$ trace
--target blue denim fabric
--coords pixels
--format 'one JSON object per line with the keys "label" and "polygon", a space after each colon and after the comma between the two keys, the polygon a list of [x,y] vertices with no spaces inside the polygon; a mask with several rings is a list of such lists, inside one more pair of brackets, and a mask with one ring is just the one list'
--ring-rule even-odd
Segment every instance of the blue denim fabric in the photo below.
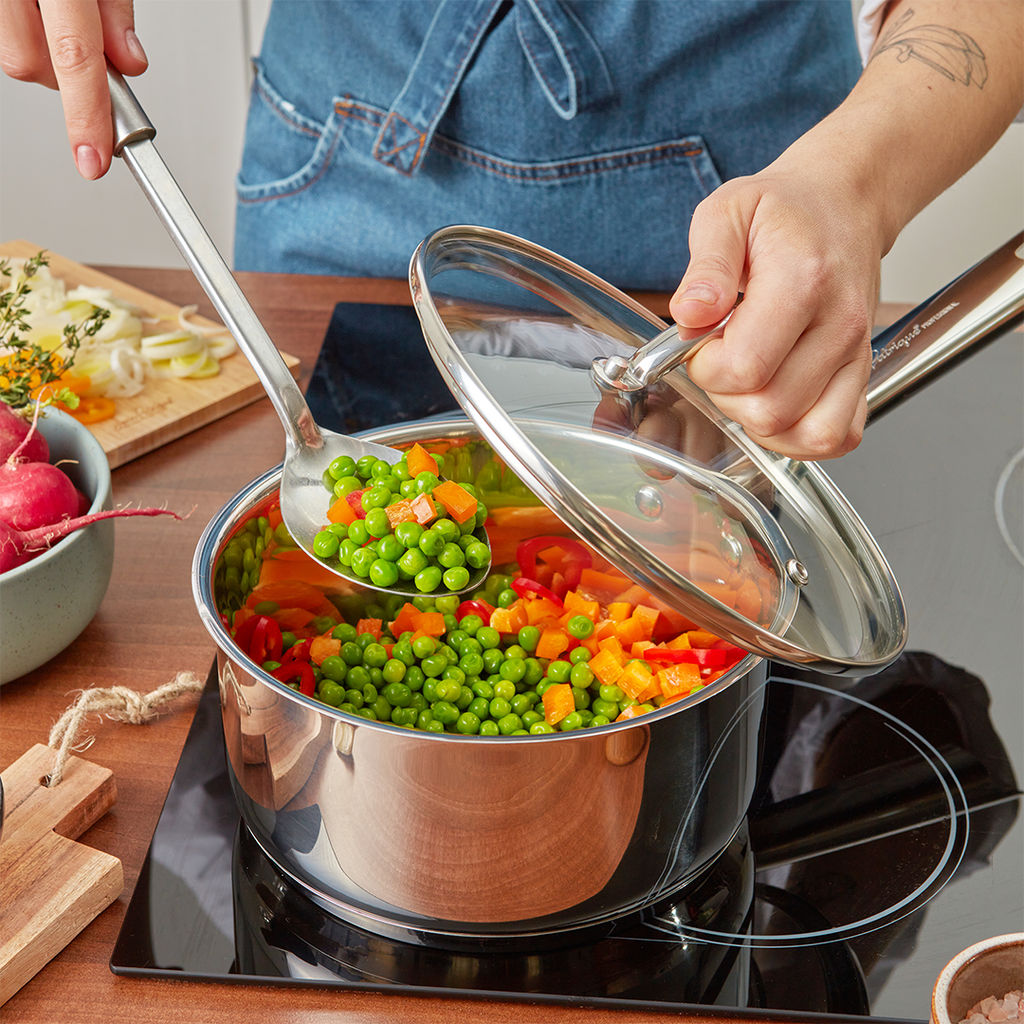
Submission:
{"label": "blue denim fabric", "polygon": [[238,269],[401,277],[417,244],[445,223],[472,223],[500,227],[553,249],[622,287],[671,290],[687,264],[687,227],[694,206],[725,178],[755,172],[842,101],[860,73],[848,0],[514,0],[322,0],[276,0],[257,67],[240,176],[235,261]]}

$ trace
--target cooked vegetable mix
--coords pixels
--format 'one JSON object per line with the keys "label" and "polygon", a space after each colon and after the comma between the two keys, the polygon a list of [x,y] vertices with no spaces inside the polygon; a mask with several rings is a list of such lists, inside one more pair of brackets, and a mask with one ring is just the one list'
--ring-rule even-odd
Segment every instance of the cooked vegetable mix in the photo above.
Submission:
{"label": "cooked vegetable mix", "polygon": [[[509,507],[486,523],[496,563],[480,588],[466,599],[454,594],[406,598],[339,591],[344,582],[295,546],[284,527],[275,495],[235,533],[218,559],[214,587],[223,622],[242,651],[280,682],[346,713],[407,728],[479,736],[526,735],[590,728],[628,719],[689,696],[727,672],[747,654],[656,601],[572,536],[545,507],[513,507],[511,475],[499,467],[495,479],[510,497]],[[339,500],[371,491],[385,470],[351,472],[347,464],[337,476]],[[400,486],[417,480],[415,452],[400,462],[398,502],[414,500],[428,492]],[[422,537],[430,527],[405,518],[377,539]],[[371,504],[350,522],[366,525],[372,511],[389,507]],[[458,453],[475,459],[477,480],[484,471],[473,451]],[[482,514],[479,504],[465,519],[468,524]]]}
{"label": "cooked vegetable mix", "polygon": [[328,564],[339,566],[379,587],[388,589],[400,580],[411,580],[420,593],[432,593],[439,590],[458,591],[470,584],[471,570],[487,568],[491,557],[489,547],[479,534],[488,514],[485,506],[478,500],[475,486],[440,478],[442,459],[416,444],[394,465],[370,456],[357,460],[345,455],[335,459],[324,473],[324,485],[336,497],[326,514],[329,523],[314,537],[313,552]]}

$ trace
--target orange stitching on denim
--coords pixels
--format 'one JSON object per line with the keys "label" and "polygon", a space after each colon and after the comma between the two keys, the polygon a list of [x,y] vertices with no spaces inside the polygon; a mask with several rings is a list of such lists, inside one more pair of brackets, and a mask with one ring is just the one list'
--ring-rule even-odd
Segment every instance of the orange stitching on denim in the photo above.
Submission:
{"label": "orange stitching on denim", "polygon": [[393,138],[395,134],[394,128],[390,126],[396,121],[400,121],[414,133],[415,138],[400,145],[394,145],[389,149],[380,149],[375,144],[373,152],[375,158],[387,163],[400,173],[411,176],[411,170],[406,170],[390,159],[407,150],[416,142],[415,153],[410,167],[415,167],[419,160],[427,138],[426,134],[422,132],[411,122],[402,115],[392,112],[382,126],[382,132],[386,129]]}

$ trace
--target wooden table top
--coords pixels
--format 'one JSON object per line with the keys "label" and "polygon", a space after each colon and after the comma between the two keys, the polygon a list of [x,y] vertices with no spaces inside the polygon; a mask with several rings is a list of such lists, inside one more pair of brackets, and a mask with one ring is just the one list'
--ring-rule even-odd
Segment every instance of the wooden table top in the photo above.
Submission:
{"label": "wooden table top", "polygon": [[[0,723],[0,769],[7,767],[33,745],[46,742],[51,727],[83,688],[123,685],[145,694],[186,670],[204,679],[214,656],[215,646],[200,621],[191,595],[190,569],[193,552],[204,527],[234,492],[283,458],[283,433],[268,400],[263,400],[116,469],[114,476],[114,503],[164,506],[192,514],[181,523],[165,518],[118,521],[113,579],[98,614],[74,645],[40,669],[3,687]],[[176,767],[198,697],[180,697],[155,720],[140,726],[95,719],[87,730],[96,740],[83,757],[113,770],[119,796],[112,810],[80,838],[83,843],[121,859],[125,877],[124,893],[3,1006],[2,1017],[13,1024],[66,1020],[81,1024],[148,1024],[180,1018],[206,1023],[289,1022],[344,1024],[386,1020],[393,1024],[461,1020],[499,1024],[527,1019],[533,1022],[678,1021],[678,1014],[414,997],[312,988],[246,986],[119,977],[109,971],[109,958]],[[301,384],[307,382],[333,308],[338,301],[409,303],[405,282],[240,273],[239,282],[276,344],[302,359]],[[111,275],[178,304],[197,302],[203,315],[216,314],[188,271],[103,267]],[[707,1010],[685,1019],[728,1021],[730,1016]],[[664,316],[666,299],[647,296],[650,306]]]}

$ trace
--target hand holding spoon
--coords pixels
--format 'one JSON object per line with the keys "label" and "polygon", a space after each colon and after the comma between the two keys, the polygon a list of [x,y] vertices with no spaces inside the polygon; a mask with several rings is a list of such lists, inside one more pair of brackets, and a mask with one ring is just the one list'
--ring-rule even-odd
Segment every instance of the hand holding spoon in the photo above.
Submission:
{"label": "hand holding spoon", "polygon": [[[335,433],[318,426],[295,380],[153,144],[156,131],[120,74],[108,64],[108,82],[111,93],[115,134],[115,154],[123,158],[190,267],[257,374],[285,429],[286,449],[280,488],[280,505],[285,526],[296,543],[314,558],[314,538],[324,527],[332,499],[323,482],[324,473],[335,460],[346,455],[357,461],[366,456],[395,465],[404,455],[398,450]],[[319,560],[339,575],[364,587],[413,596],[425,594],[412,580],[401,580],[382,588],[334,561]],[[463,587],[438,589],[435,593],[461,593],[479,588],[489,569],[489,562],[473,571]],[[478,538],[486,544],[486,536],[480,528]]]}

